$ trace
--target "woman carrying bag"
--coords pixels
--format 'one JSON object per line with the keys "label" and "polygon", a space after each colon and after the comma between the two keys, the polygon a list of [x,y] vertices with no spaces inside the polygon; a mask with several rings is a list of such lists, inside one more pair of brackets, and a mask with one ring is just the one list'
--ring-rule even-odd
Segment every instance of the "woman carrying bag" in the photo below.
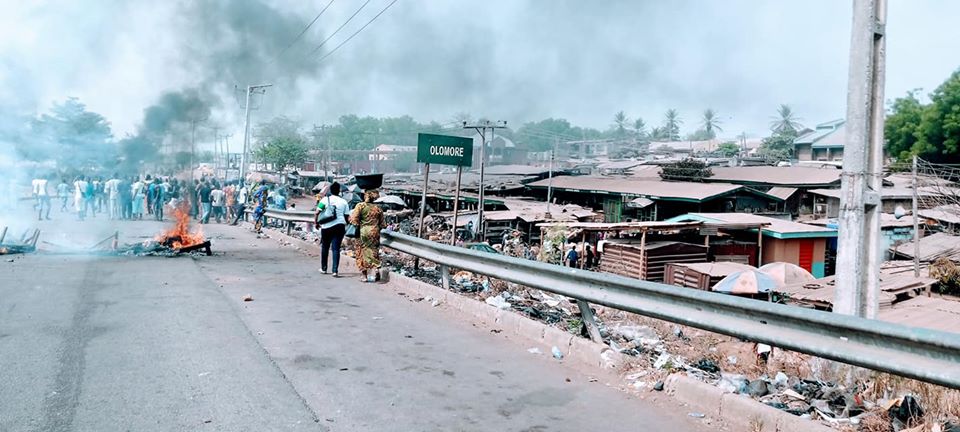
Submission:
{"label": "woman carrying bag", "polygon": [[333,253],[332,262],[332,276],[338,277],[340,250],[346,227],[346,216],[349,212],[349,207],[347,202],[339,196],[341,187],[340,183],[334,182],[329,189],[329,194],[318,202],[317,209],[315,213],[315,226],[321,230],[321,274],[327,274],[327,266],[328,258],[331,248]]}
{"label": "woman carrying bag", "polygon": [[364,201],[355,207],[349,221],[357,227],[358,237],[355,243],[355,256],[358,268],[361,272],[363,282],[375,282],[378,275],[377,269],[381,266],[380,255],[380,231],[386,227],[383,210],[374,203],[379,197],[378,189],[371,189],[364,192]]}

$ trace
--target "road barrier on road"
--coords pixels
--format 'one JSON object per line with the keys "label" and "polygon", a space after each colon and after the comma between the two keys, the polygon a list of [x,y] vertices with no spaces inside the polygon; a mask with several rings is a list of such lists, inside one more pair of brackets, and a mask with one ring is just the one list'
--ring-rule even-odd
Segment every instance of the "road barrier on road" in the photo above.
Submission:
{"label": "road barrier on road", "polygon": [[[588,302],[821,357],[953,388],[960,389],[960,335],[792,306],[748,299],[723,294],[673,286],[614,275],[587,271],[442,244],[390,231],[382,231],[381,241],[384,246],[451,268],[458,268],[577,299],[584,305]],[[444,268],[445,285],[450,276]]]}
{"label": "road barrier on road", "polygon": [[[313,211],[282,210],[278,209],[268,209],[264,213],[266,220],[274,219],[286,222],[285,227],[288,235],[291,233],[294,223],[304,223],[312,225],[315,220]],[[245,213],[252,214],[254,210],[251,208],[247,208]]]}

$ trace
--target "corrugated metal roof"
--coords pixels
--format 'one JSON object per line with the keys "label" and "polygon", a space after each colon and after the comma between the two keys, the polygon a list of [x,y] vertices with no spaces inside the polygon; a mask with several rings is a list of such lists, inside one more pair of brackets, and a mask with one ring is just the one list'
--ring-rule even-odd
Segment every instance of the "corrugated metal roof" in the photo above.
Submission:
{"label": "corrugated metal roof", "polygon": [[675,263],[674,266],[682,266],[703,274],[706,274],[713,277],[724,277],[738,271],[753,270],[757,270],[757,268],[750,265],[732,262],[711,262],[707,263]]}
{"label": "corrugated metal roof", "polygon": [[953,204],[949,205],[945,205],[936,207],[931,209],[920,210],[916,213],[922,217],[952,224],[960,224],[960,205]]}
{"label": "corrugated metal roof", "polygon": [[[913,189],[906,187],[892,187],[888,188],[881,188],[881,199],[910,199],[913,195]],[[841,189],[812,189],[807,192],[819,195],[839,199],[841,198]],[[917,194],[921,197],[929,197],[942,195],[943,191],[933,187],[920,187]]]}
{"label": "corrugated metal roof", "polygon": [[895,303],[889,308],[880,310],[877,319],[898,324],[950,332],[958,333],[960,328],[960,302],[939,298],[923,296],[921,295],[907,300]]}
{"label": "corrugated metal roof", "polygon": [[708,222],[737,223],[765,223],[770,224],[761,229],[765,233],[777,238],[806,237],[836,237],[837,230],[764,216],[746,213],[691,213],[672,218],[667,221],[702,220]]}
{"label": "corrugated metal roof", "polygon": [[762,184],[786,186],[825,186],[839,183],[842,170],[830,168],[794,167],[752,166],[743,167],[720,167],[712,168],[713,176],[705,180],[744,184]]}
{"label": "corrugated metal roof", "polygon": [[842,119],[832,121],[823,123],[817,125],[816,129],[799,137],[794,140],[793,144],[810,144],[813,148],[836,147],[842,147],[845,140],[845,121]]}
{"label": "corrugated metal roof", "polygon": [[[485,175],[515,175],[526,176],[537,175],[550,172],[548,167],[520,165],[492,165],[484,167]],[[474,172],[479,173],[479,168],[472,170]]]}
{"label": "corrugated metal roof", "polygon": [[774,187],[767,191],[767,195],[771,195],[779,198],[785,200],[789,199],[790,197],[798,191],[798,188],[790,187]]}
{"label": "corrugated metal roof", "polygon": [[[643,196],[654,199],[703,201],[717,196],[724,195],[743,189],[742,186],[720,183],[671,182],[649,179],[617,178],[581,176],[559,176],[553,178],[552,185],[554,189],[563,189],[590,192],[592,191]],[[546,179],[528,184],[529,187],[547,188],[551,180]]]}
{"label": "corrugated metal roof", "polygon": [[610,162],[602,163],[597,166],[597,169],[604,170],[623,170],[635,167],[643,164],[643,161],[629,160],[623,160],[619,161],[614,161]]}
{"label": "corrugated metal roof", "polygon": [[[919,241],[919,250],[920,260],[925,261],[932,261],[940,257],[944,257],[953,261],[960,261],[960,236],[956,236],[946,233],[936,233],[929,236],[921,237]],[[898,255],[913,258],[914,246],[914,242],[910,241],[896,246],[890,249],[896,251]]]}

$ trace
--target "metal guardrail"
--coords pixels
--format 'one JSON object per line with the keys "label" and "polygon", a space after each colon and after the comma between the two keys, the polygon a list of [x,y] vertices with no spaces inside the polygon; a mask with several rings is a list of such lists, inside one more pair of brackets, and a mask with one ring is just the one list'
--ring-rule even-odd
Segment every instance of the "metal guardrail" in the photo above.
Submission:
{"label": "metal guardrail", "polygon": [[585,301],[642,315],[792,350],[828,359],[954,388],[960,390],[960,335],[809,309],[748,299],[717,293],[677,287],[610,274],[586,271],[441,244],[389,231],[382,231],[381,241],[384,246],[449,267],[462,269]]}
{"label": "metal guardrail", "polygon": [[[264,213],[266,219],[274,219],[286,222],[286,230],[287,234],[290,234],[293,228],[293,223],[299,223],[314,224],[314,212],[311,210],[306,211],[294,210],[285,210],[273,209],[267,208]],[[255,210],[249,207],[244,210],[246,214],[252,214]]]}

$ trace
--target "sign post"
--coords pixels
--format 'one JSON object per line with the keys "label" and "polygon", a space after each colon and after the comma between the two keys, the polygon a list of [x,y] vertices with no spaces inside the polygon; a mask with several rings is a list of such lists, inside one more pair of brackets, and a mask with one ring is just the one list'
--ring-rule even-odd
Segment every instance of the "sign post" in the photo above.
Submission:
{"label": "sign post", "polygon": [[[454,209],[454,222],[452,235],[453,239],[451,244],[455,243],[457,231],[456,225],[458,216],[461,186],[460,182],[463,166],[469,167],[472,165],[473,149],[473,139],[464,137],[419,133],[418,138],[417,163],[424,163],[424,180],[420,212],[420,223],[418,229],[418,237],[422,238],[425,222],[426,202],[429,174],[431,164],[449,165],[458,166],[458,176]],[[419,259],[415,259],[415,270],[418,269]]]}

